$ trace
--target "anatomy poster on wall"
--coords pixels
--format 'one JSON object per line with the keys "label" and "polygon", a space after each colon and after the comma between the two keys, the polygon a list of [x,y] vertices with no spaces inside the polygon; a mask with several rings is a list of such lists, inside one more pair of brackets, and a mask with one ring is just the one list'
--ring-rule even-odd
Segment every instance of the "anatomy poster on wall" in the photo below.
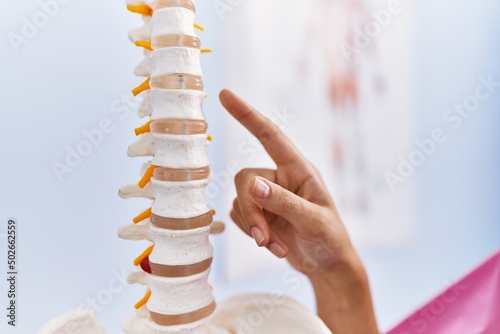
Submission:
{"label": "anatomy poster on wall", "polygon": [[[333,195],[343,220],[358,248],[395,247],[409,241],[415,232],[414,209],[414,191],[412,175],[398,173],[400,158],[408,155],[416,140],[412,123],[415,115],[414,104],[414,51],[413,8],[410,2],[355,0],[275,1],[256,0],[244,2],[220,14],[224,27],[224,54],[226,67],[225,85],[233,88],[278,125],[319,169]],[[234,167],[272,167],[273,163],[251,136],[233,123],[228,123],[228,137],[233,139],[225,144],[229,160]],[[276,264],[275,260],[265,256],[250,256],[244,261],[231,257],[231,249],[253,246],[239,230],[229,227],[226,239],[229,278],[243,277],[248,271]],[[229,205],[236,194],[230,193],[225,201]],[[234,176],[233,168],[228,165],[227,174]]]}

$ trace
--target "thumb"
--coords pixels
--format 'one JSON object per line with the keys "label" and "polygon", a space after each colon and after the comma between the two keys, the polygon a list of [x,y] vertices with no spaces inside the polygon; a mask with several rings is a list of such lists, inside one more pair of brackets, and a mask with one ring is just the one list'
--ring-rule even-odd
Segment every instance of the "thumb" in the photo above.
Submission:
{"label": "thumb", "polygon": [[262,177],[254,177],[249,183],[250,193],[253,199],[266,210],[287,220],[299,230],[305,232],[309,229],[311,221],[321,213],[320,209],[317,205],[306,200],[300,197],[286,189]]}

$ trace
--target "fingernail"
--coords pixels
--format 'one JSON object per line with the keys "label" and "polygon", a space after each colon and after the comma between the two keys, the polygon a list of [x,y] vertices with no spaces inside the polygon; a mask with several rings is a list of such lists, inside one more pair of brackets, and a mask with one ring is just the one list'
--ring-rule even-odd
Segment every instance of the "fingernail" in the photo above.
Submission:
{"label": "fingernail", "polygon": [[270,192],[270,188],[261,178],[257,177],[255,180],[254,185],[252,191],[255,196],[260,199],[265,199],[269,196]]}
{"label": "fingernail", "polygon": [[256,242],[259,247],[264,241],[264,236],[261,230],[257,227],[253,227],[251,230],[252,235]]}
{"label": "fingernail", "polygon": [[285,255],[285,251],[280,245],[276,243],[272,243],[269,247],[270,251],[276,256],[280,258],[283,258]]}

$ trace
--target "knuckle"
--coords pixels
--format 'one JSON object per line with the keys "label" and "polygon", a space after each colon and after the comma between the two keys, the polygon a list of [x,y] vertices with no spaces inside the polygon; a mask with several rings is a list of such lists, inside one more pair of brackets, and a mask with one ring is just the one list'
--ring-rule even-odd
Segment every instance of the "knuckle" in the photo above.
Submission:
{"label": "knuckle", "polygon": [[322,181],[321,180],[321,174],[319,170],[317,167],[309,163],[307,163],[307,164],[303,171],[304,173],[304,182],[309,182],[313,183],[318,186],[320,186]]}
{"label": "knuckle", "polygon": [[239,212],[240,208],[238,199],[236,198],[233,202],[233,210],[236,210],[234,211]]}
{"label": "knuckle", "polygon": [[235,183],[239,184],[244,180],[248,178],[248,177],[252,172],[252,170],[248,168],[243,168],[245,169],[241,169],[235,176]]}
{"label": "knuckle", "polygon": [[313,179],[319,176],[320,174],[320,173],[319,169],[308,161],[306,161],[304,172],[307,178],[311,178]]}
{"label": "knuckle", "polygon": [[231,219],[236,222],[237,218],[237,214],[236,214],[235,210],[231,210],[230,215]]}
{"label": "knuckle", "polygon": [[320,172],[318,168],[314,165],[308,162],[308,171],[309,175],[316,176],[320,175]]}
{"label": "knuckle", "polygon": [[258,137],[264,146],[268,143],[272,142],[276,137],[280,131],[278,127],[273,123],[269,121],[269,125],[263,128],[260,132]]}

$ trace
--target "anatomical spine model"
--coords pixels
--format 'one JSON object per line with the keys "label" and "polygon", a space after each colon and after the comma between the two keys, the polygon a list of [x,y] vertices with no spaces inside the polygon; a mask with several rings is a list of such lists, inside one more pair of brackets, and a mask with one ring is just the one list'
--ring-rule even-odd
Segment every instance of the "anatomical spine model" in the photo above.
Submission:
{"label": "anatomical spine model", "polygon": [[138,46],[144,48],[145,58],[135,69],[134,74],[148,78],[133,91],[134,95],[142,94],[143,100],[138,111],[139,117],[150,117],[150,121],[135,130],[140,139],[128,148],[129,157],[151,156],[152,160],[145,165],[143,178],[137,183],[120,188],[119,195],[124,198],[141,197],[154,200],[152,207],[134,218],[134,224],[121,227],[118,234],[122,238],[132,240],[148,240],[154,243],[133,262],[141,268],[128,276],[129,283],[144,284],[147,288],[146,294],[136,305],[136,314],[124,320],[122,326],[126,333],[164,333],[195,334],[208,332],[206,321],[216,308],[211,288],[207,281],[212,261],[213,250],[208,238],[211,231],[220,230],[221,224],[213,222],[214,212],[208,204],[204,191],[209,181],[210,172],[206,149],[211,138],[207,133],[207,126],[201,105],[207,95],[203,90],[200,54],[209,51],[201,49],[200,41],[195,34],[195,28],[204,29],[194,23],[195,4],[190,0],[156,0],[143,2],[133,0],[128,2],[128,9],[143,16],[144,26],[130,32],[129,38]]}

